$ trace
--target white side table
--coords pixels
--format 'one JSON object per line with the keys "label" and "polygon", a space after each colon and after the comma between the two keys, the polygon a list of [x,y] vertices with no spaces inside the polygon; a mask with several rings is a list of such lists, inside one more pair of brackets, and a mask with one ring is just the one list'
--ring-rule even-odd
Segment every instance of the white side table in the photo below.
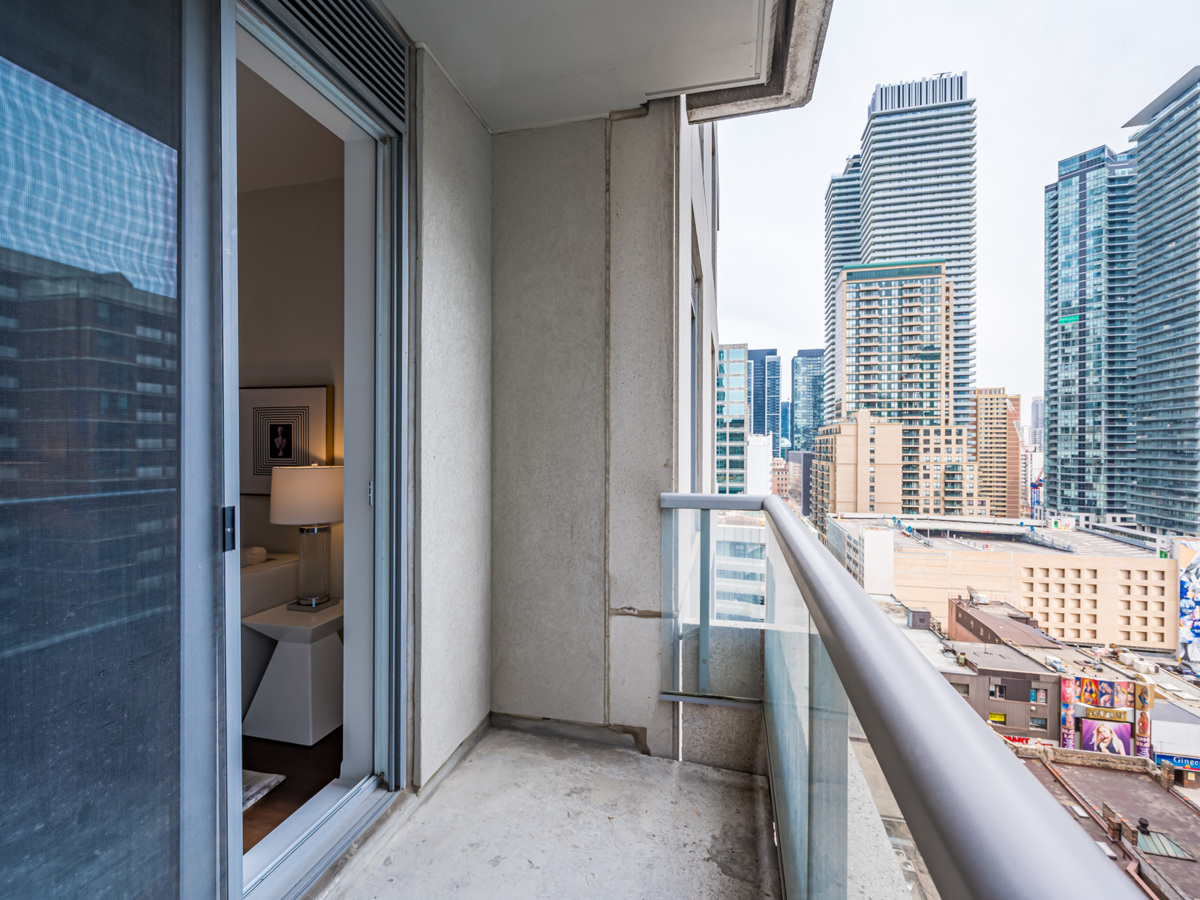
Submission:
{"label": "white side table", "polygon": [[343,704],[343,645],[337,633],[343,623],[343,600],[316,612],[290,610],[284,604],[241,619],[244,625],[279,641],[242,724],[242,735],[311,746],[342,724]]}

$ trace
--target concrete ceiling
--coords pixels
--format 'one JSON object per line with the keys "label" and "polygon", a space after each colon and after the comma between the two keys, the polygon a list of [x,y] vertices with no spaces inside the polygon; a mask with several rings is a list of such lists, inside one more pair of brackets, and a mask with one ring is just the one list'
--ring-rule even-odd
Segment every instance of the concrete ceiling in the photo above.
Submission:
{"label": "concrete ceiling", "polygon": [[778,40],[781,14],[791,22],[793,7],[818,10],[819,34],[814,33],[813,73],[831,0],[515,0],[380,0],[414,42],[426,44],[490,129],[495,132],[590,117],[639,106],[654,97],[765,84],[770,76],[774,49],[787,44]]}
{"label": "concrete ceiling", "polygon": [[240,192],[344,178],[343,142],[245,65],[238,61],[237,70],[238,188]]}

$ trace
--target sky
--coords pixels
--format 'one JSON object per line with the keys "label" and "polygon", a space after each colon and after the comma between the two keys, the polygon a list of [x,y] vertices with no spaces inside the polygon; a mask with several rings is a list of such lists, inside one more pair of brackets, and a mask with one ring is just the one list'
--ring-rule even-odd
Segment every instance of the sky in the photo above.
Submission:
{"label": "sky", "polygon": [[976,386],[1005,388],[1022,396],[1022,419],[1028,423],[1029,400],[1043,392],[1044,186],[1055,181],[1057,161],[1106,143],[1116,151],[1127,149],[1132,131],[1121,126],[1200,61],[1200,0],[1086,0],[834,0],[812,99],[806,107],[726,121],[719,124],[718,328],[721,342],[777,348],[783,360],[785,398],[790,396],[790,359],[797,349],[823,346],[824,196],[830,176],[842,171],[847,156],[857,152],[874,85],[910,81],[942,72],[968,72],[968,91],[977,108],[977,285]]}

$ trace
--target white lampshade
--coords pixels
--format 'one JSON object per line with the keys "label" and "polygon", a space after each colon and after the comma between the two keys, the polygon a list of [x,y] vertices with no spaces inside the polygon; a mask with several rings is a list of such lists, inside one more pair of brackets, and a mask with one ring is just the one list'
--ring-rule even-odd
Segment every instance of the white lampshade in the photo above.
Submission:
{"label": "white lampshade", "polygon": [[269,519],[271,523],[286,525],[313,525],[340,522],[343,516],[343,466],[318,466],[300,467],[278,466],[271,469],[271,486]]}

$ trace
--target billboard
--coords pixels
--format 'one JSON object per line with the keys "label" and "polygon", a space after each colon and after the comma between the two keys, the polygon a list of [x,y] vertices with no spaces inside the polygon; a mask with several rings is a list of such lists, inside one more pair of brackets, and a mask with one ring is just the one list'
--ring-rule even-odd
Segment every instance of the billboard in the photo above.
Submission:
{"label": "billboard", "polygon": [[1148,685],[1140,683],[1136,686],[1135,701],[1136,718],[1135,737],[1135,754],[1140,757],[1150,758],[1151,753],[1151,723],[1148,710],[1152,707],[1153,692]]}
{"label": "billboard", "polygon": [[1067,749],[1075,749],[1075,718],[1074,709],[1076,693],[1076,681],[1074,677],[1069,676],[1061,678],[1061,746]]}
{"label": "billboard", "polygon": [[1168,762],[1178,769],[1186,769],[1194,771],[1200,771],[1200,759],[1185,756],[1161,754],[1155,754],[1154,758],[1156,763]]}
{"label": "billboard", "polygon": [[1200,541],[1176,539],[1175,544],[1180,573],[1179,596],[1179,658],[1200,661]]}
{"label": "billboard", "polygon": [[1090,678],[1076,678],[1076,695],[1079,702],[1088,706],[1106,709],[1127,709],[1134,706],[1134,683],[1129,681],[1112,681]]}
{"label": "billboard", "polygon": [[1132,725],[1127,722],[1098,721],[1084,718],[1081,724],[1081,749],[1092,752],[1129,756],[1133,755],[1132,734]]}

